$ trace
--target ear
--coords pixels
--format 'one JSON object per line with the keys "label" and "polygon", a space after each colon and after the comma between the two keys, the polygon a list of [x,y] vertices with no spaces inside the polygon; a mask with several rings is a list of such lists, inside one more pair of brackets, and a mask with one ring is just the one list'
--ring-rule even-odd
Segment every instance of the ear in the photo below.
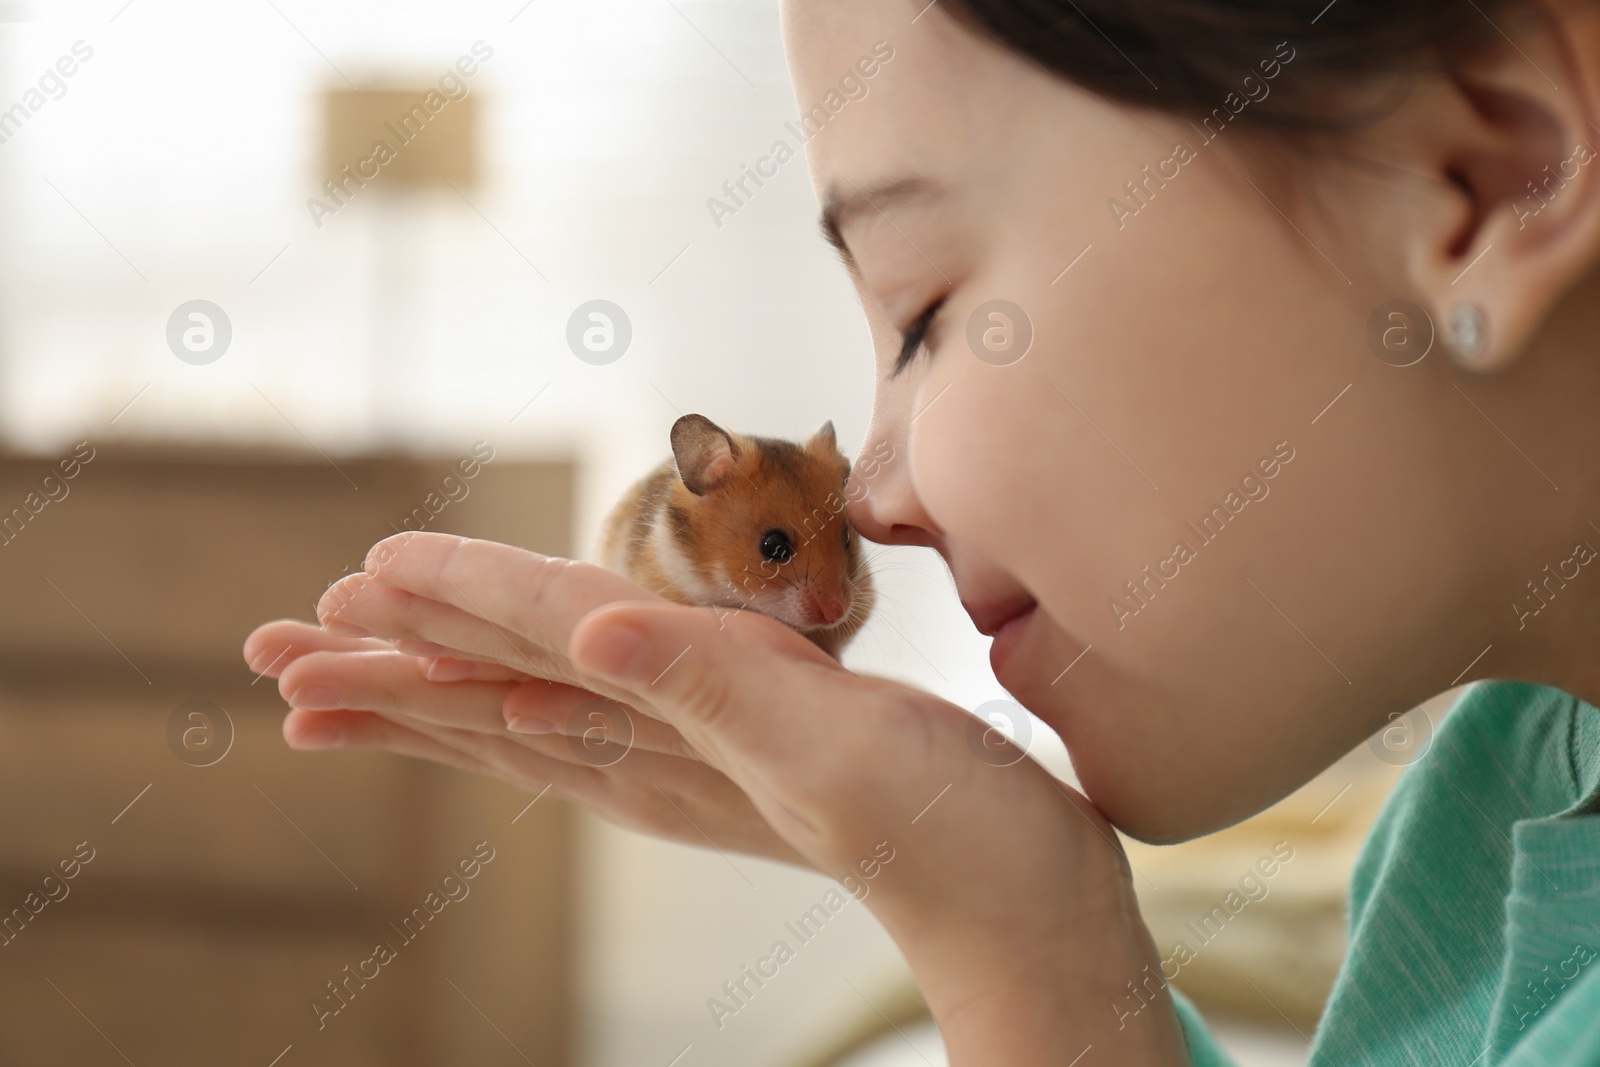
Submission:
{"label": "ear", "polygon": [[[1512,363],[1559,301],[1596,266],[1600,244],[1600,6],[1556,0],[1535,0],[1500,12],[1482,47],[1449,62],[1444,76],[1428,80],[1411,102],[1416,112],[1397,133],[1410,136],[1408,167],[1420,167],[1433,189],[1407,223],[1407,281],[1429,309],[1441,341],[1461,365],[1475,371],[1497,370]],[[1475,356],[1471,349],[1471,306],[1475,304],[1483,328]]]}
{"label": "ear", "polygon": [[821,451],[828,455],[837,451],[837,446],[835,430],[832,422],[828,419],[811,437],[807,443],[808,450]]}
{"label": "ear", "polygon": [[704,495],[717,487],[735,472],[740,450],[733,437],[700,414],[690,414],[680,417],[673,425],[670,436],[677,470],[686,487],[696,495]]}

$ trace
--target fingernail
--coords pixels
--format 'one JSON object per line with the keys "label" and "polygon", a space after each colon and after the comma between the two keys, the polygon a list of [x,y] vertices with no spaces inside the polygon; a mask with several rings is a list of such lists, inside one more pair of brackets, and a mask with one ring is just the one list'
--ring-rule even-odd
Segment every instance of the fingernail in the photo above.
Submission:
{"label": "fingernail", "polygon": [[335,635],[356,638],[363,638],[373,636],[371,632],[354,624],[335,620],[322,623],[323,628],[330,633]]}
{"label": "fingernail", "polygon": [[525,734],[543,734],[553,732],[555,728],[554,724],[548,720],[537,717],[512,718],[506,723],[509,731]]}
{"label": "fingernail", "polygon": [[395,648],[408,655],[431,658],[448,658],[451,650],[432,642],[413,640],[400,640],[395,642]]}
{"label": "fingernail", "polygon": [[585,657],[585,662],[579,665],[581,670],[618,680],[629,680],[646,667],[642,662],[647,642],[647,633],[637,625],[624,622],[617,622],[607,627],[602,638],[597,641],[598,646]]}
{"label": "fingernail", "polygon": [[465,680],[473,677],[474,667],[471,663],[447,658],[428,659],[424,671],[425,678],[435,681],[446,681]]}
{"label": "fingernail", "polygon": [[288,703],[293,707],[305,710],[319,711],[336,710],[342,708],[344,704],[338,693],[329,688],[312,686],[296,690],[288,697]]}
{"label": "fingernail", "polygon": [[330,749],[340,747],[343,742],[343,732],[335,730],[325,730],[307,734],[298,735],[292,743],[292,747],[298,750],[311,750]]}

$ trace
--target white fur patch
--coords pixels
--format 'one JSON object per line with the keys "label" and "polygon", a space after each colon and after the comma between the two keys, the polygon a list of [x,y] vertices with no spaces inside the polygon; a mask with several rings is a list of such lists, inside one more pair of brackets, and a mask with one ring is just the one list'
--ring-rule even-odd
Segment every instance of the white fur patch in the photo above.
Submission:
{"label": "white fur patch", "polygon": [[713,589],[699,577],[690,561],[680,549],[669,528],[668,522],[664,519],[654,524],[651,531],[652,547],[655,558],[665,576],[688,596],[702,603],[723,603],[726,598],[724,591]]}

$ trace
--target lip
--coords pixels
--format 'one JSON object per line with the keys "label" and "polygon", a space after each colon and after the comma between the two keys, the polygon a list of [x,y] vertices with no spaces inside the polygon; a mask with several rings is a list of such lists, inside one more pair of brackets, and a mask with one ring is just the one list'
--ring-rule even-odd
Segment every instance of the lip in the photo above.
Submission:
{"label": "lip", "polygon": [[987,636],[996,637],[1005,624],[1036,607],[1036,602],[1031,596],[1024,595],[1003,601],[963,603],[976,628]]}
{"label": "lip", "polygon": [[1031,602],[1027,608],[1013,615],[1001,624],[994,634],[989,656],[992,669],[998,679],[1007,661],[1011,659],[1023,638],[1027,626],[1036,614],[1037,604]]}

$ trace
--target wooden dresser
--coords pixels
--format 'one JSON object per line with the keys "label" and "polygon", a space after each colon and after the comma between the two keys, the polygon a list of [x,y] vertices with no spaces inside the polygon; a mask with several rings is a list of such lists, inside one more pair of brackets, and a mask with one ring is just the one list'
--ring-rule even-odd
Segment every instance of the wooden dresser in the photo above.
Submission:
{"label": "wooden dresser", "polygon": [[[284,707],[270,678],[256,679],[239,657],[242,639],[259,621],[286,616],[309,618],[324,587],[360,562],[369,545],[419,514],[436,530],[482,536],[556,554],[571,554],[573,466],[495,458],[464,479],[455,456],[351,459],[201,448],[153,451],[89,442],[95,456],[67,481],[55,457],[0,456],[0,904],[0,1064],[332,1065],[519,1064],[558,1067],[571,1063],[573,813],[561,802],[465,773],[382,753],[291,752],[280,737]],[[382,965],[370,962],[380,941],[394,950]]]}

